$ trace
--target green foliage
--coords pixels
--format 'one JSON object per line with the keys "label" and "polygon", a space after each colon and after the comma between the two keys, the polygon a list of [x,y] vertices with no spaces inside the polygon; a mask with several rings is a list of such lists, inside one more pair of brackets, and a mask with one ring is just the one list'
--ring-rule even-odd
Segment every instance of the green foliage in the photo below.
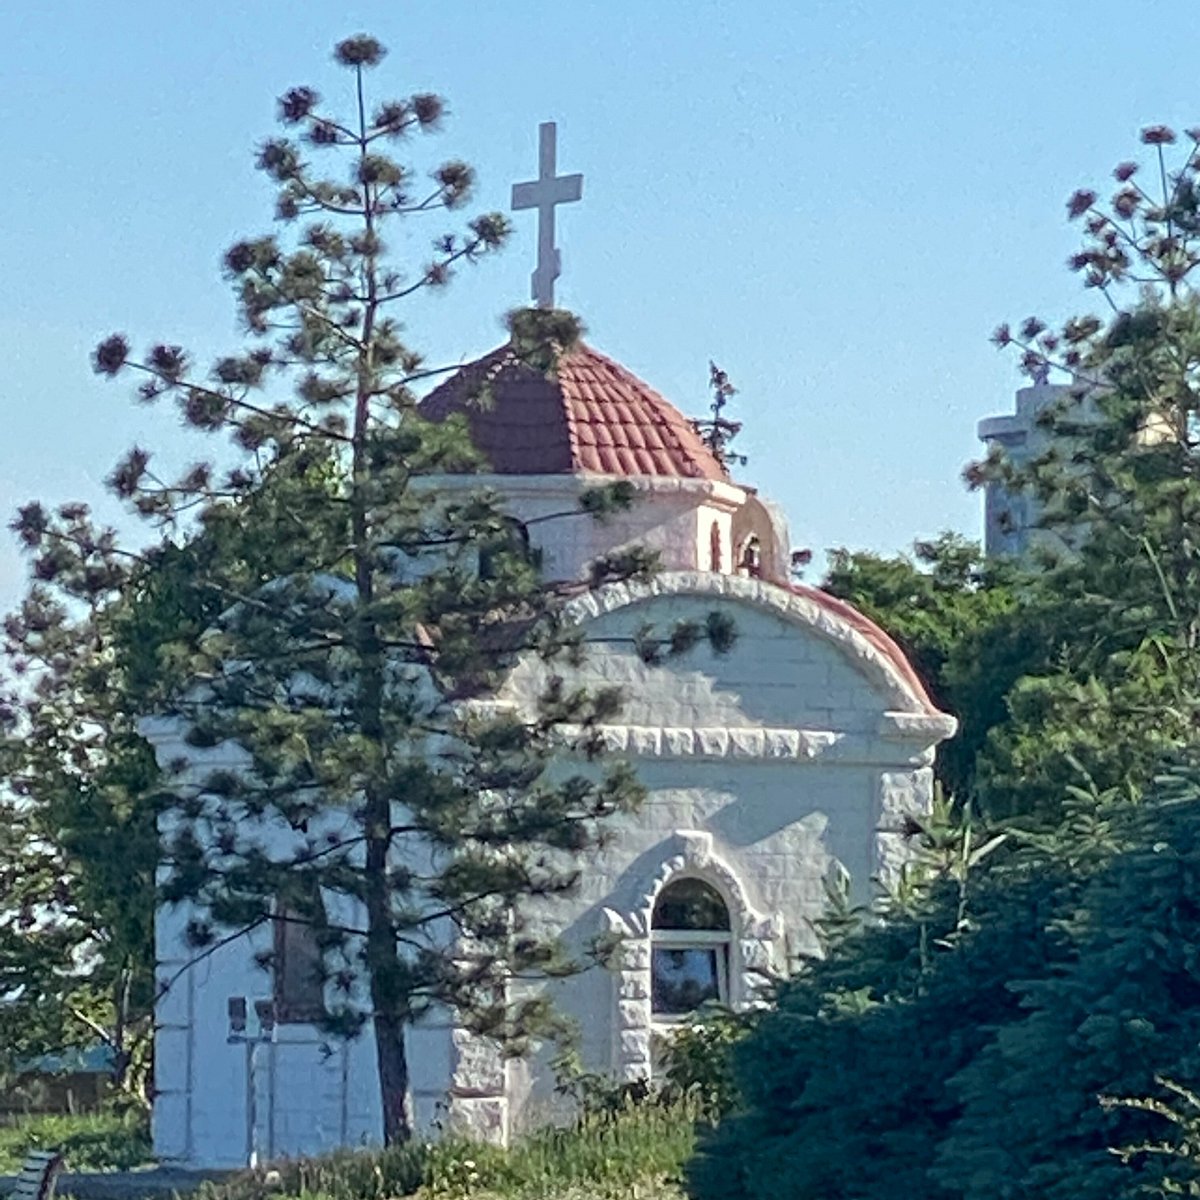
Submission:
{"label": "green foliage", "polygon": [[647,1199],[682,1196],[668,1180],[677,1178],[695,1143],[695,1130],[702,1113],[694,1102],[680,1101],[672,1103],[628,1103],[614,1111],[585,1113],[569,1126],[544,1128],[525,1136],[508,1149],[450,1138],[434,1143],[410,1143],[380,1151],[347,1151],[317,1159],[284,1161],[266,1170],[243,1174],[221,1185],[203,1184],[197,1200],[266,1200],[273,1196],[318,1196],[333,1200],[379,1200],[413,1194],[428,1198],[502,1197],[506,1200],[546,1200],[569,1196],[584,1200],[603,1197],[643,1196]]}
{"label": "green foliage", "polygon": [[1094,875],[1056,926],[1071,952],[1057,971],[1032,977],[1012,973],[1008,988],[1021,1002],[1021,1017],[999,1030],[951,1085],[962,1106],[960,1118],[939,1147],[935,1174],[944,1185],[967,1200],[1035,1194],[1051,1200],[1097,1200],[1144,1194],[1141,1185],[1155,1182],[1163,1163],[1149,1159],[1124,1164],[1114,1151],[1142,1139],[1150,1129],[1136,1109],[1101,1106],[1100,1095],[1163,1097],[1158,1074],[1184,1081],[1200,1078],[1200,908],[1200,776],[1190,770],[1162,783],[1164,797],[1149,813],[1131,818],[1133,844]]}
{"label": "green foliage", "polygon": [[426,1181],[429,1147],[425,1142],[410,1141],[377,1150],[341,1150],[319,1157],[280,1160],[266,1168],[238,1173],[222,1183],[202,1183],[194,1194],[197,1200],[263,1200],[280,1195],[287,1196],[324,1197],[328,1200],[387,1200],[416,1193]]}
{"label": "green foliage", "polygon": [[735,1055],[735,1072],[745,1107],[720,1125],[691,1169],[691,1181],[700,1197],[818,1196],[825,1200],[906,1195],[943,1196],[928,1175],[930,1156],[959,1109],[948,1083],[987,1042],[989,1027],[1012,1018],[1020,1002],[1003,986],[1010,972],[1038,972],[1062,955],[1045,931],[1046,918],[1058,908],[1057,878],[1033,872],[1021,888],[1010,878],[974,888],[969,923],[961,921],[959,889],[943,881],[920,910],[862,926],[781,989],[777,1010],[765,1014]]}
{"label": "green foliage", "polygon": [[[1130,807],[1080,792],[1068,806],[1068,818],[1056,834],[1013,839],[979,858],[964,880],[946,867],[909,892],[904,904],[829,943],[827,954],[781,988],[777,1010],[764,1014],[733,1056],[743,1104],[703,1145],[690,1174],[698,1196],[729,1199],[791,1194],[863,1200],[901,1195],[977,1200],[1034,1195],[1052,1200],[1133,1197],[1185,1176],[1186,1125],[1172,1142],[1151,1119],[1172,1097],[1160,1076],[1187,1085],[1200,1076],[1200,890],[1200,768],[1182,767],[1159,782],[1152,802]],[[1101,1104],[1102,1096],[1142,1098],[1142,1106]],[[1164,1143],[1171,1153],[1149,1153],[1151,1143]]]}
{"label": "green foliage", "polygon": [[717,1118],[722,1118],[736,1110],[740,1102],[740,1094],[734,1068],[734,1051],[755,1027],[757,1013],[722,1009],[701,1014],[697,1020],[672,1031],[664,1051],[665,1078],[670,1093],[682,1097],[692,1096]]}
{"label": "green foliage", "polygon": [[678,1173],[694,1147],[696,1122],[701,1119],[701,1108],[695,1103],[684,1101],[673,1103],[630,1103],[616,1112],[585,1113],[568,1128],[547,1127],[522,1138],[509,1152],[453,1143],[436,1143],[431,1152],[429,1183],[434,1194],[449,1192],[460,1177],[459,1163],[465,1156],[475,1163],[471,1189],[508,1196],[553,1196],[570,1187],[600,1183],[616,1188],[630,1188],[644,1179]]}
{"label": "green foliage", "polygon": [[745,465],[748,460],[746,456],[733,450],[732,445],[742,428],[741,422],[734,421],[725,415],[725,411],[737,391],[729,379],[727,373],[710,360],[710,373],[709,384],[712,395],[709,418],[692,420],[691,424],[716,459],[727,472],[732,467]]}
{"label": "green foliage", "polygon": [[[1200,245],[1194,210],[1200,175],[1200,129],[1179,138],[1165,127],[1151,127],[1142,138],[1154,158],[1146,180],[1134,162],[1118,165],[1116,191],[1107,205],[1091,190],[1074,194],[1068,213],[1084,224],[1084,246],[1071,262],[1088,287],[1102,291],[1109,315],[1073,317],[1058,330],[1035,318],[997,331],[996,343],[1021,350],[1023,368],[1036,379],[1058,370],[1072,385],[1065,397],[1040,416],[1048,447],[1025,466],[1014,464],[999,450],[966,473],[971,484],[995,483],[1031,499],[1039,515],[1034,548],[1020,563],[981,563],[975,550],[951,536],[917,548],[916,560],[835,553],[827,586],[880,620],[903,644],[939,702],[960,718],[960,734],[939,749],[938,775],[955,800],[973,802],[992,819],[1018,817],[1052,827],[1062,818],[1062,799],[1072,785],[1132,798],[1144,792],[1162,758],[1190,742],[1200,694],[1200,554],[1193,533],[1200,510],[1200,479],[1194,469],[1200,442],[1200,305],[1194,283]],[[1186,147],[1172,165],[1168,149],[1182,139]]]}
{"label": "green foliage", "polygon": [[29,1057],[66,1048],[103,1045],[110,1051],[116,1083],[130,1093],[143,1095],[149,1063],[154,873],[157,861],[153,789],[159,776],[151,751],[136,731],[135,685],[114,655],[114,619],[126,573],[67,568],[51,572],[49,563],[38,562],[39,577],[18,612],[6,619],[0,684],[14,694],[7,739],[0,731],[0,996],[0,1074]]}
{"label": "green foliage", "polygon": [[63,1151],[68,1171],[125,1171],[148,1163],[152,1156],[148,1116],[143,1112],[128,1110],[82,1115],[53,1115],[19,1118],[12,1124],[0,1125],[0,1173],[16,1173],[31,1150],[56,1149]]}
{"label": "green foliage", "polygon": [[[108,749],[122,733],[138,751],[136,713],[172,719],[194,749],[226,746],[244,768],[189,775],[186,761],[170,762],[147,807],[148,778],[125,790],[143,820],[161,816],[164,902],[190,906],[189,938],[196,952],[274,921],[308,927],[330,1035],[351,1036],[372,1023],[386,1139],[407,1137],[405,1026],[435,1007],[452,1007],[462,1025],[516,1053],[557,1026],[547,998],[531,988],[514,1000],[508,982],[561,974],[579,966],[530,916],[536,905],[572,889],[607,816],[638,801],[642,792],[627,765],[600,765],[597,727],[617,710],[619,692],[569,690],[552,665],[582,654],[580,633],[563,622],[560,596],[543,585],[529,539],[493,494],[434,482],[481,466],[463,420],[432,424],[422,417],[417,389],[445,370],[425,363],[404,337],[403,307],[502,247],[509,228],[501,213],[459,217],[473,190],[472,169],[455,159],[423,171],[410,141],[437,129],[443,104],[426,93],[372,105],[365,80],[386,51],[365,34],[342,42],[334,54],[349,76],[347,115],[327,110],[312,88],[292,88],[279,101],[283,133],[260,146],[256,164],[276,189],[276,232],[239,241],[224,256],[247,344],[204,369],[167,339],[138,354],[121,333],[103,340],[92,361],[101,376],[134,378],[139,402],[174,404],[187,427],[231,441],[173,478],[135,446],[109,477],[110,489],[150,523],[158,540],[138,555],[125,550],[79,506],[26,505],[15,524],[43,585],[19,635],[36,643],[48,626],[61,643],[62,679],[76,679],[70,659],[87,646],[97,690],[114,663],[121,686],[79,718]],[[511,315],[511,350],[523,363],[548,374],[580,334],[578,319],[559,310]],[[544,694],[520,713],[484,702],[522,653],[552,664]],[[733,631],[719,622],[657,632],[661,653],[685,653],[702,638],[727,649]],[[87,775],[94,764],[75,719],[55,743]],[[644,577],[653,564],[634,554],[600,564],[604,579]],[[413,223],[438,221],[429,258],[407,259]],[[46,622],[47,588],[69,592],[85,611]],[[600,519],[630,500],[628,490],[591,493],[586,505]],[[14,742],[37,721],[18,688]],[[550,772],[573,749],[577,768]]]}
{"label": "green foliage", "polygon": [[1056,641],[1010,563],[984,559],[978,546],[948,532],[931,542],[917,542],[912,556],[887,557],[842,549],[831,552],[829,570],[822,586],[834,595],[847,600],[884,627],[898,641],[939,706],[959,719],[958,733],[937,748],[936,774],[947,793],[962,803],[974,798],[978,760],[992,730],[1008,719],[1007,696],[1014,684],[1025,675],[1046,665]]}
{"label": "green foliage", "polygon": [[1083,246],[1070,262],[1088,287],[1102,292],[1106,314],[1075,316],[1057,330],[1035,318],[996,331],[996,343],[1020,349],[1023,369],[1038,378],[1057,370],[1071,385],[1063,399],[1040,416],[1047,448],[1027,465],[1017,466],[998,452],[968,473],[972,483],[996,482],[1031,499],[1040,513],[1035,553],[1042,593],[1057,604],[1061,632],[1058,656],[1011,693],[1012,721],[997,740],[985,790],[994,795],[1010,794],[1033,776],[1044,797],[1058,791],[1077,761],[1098,790],[1136,794],[1146,787],[1163,752],[1189,743],[1195,726],[1200,675],[1200,551],[1193,533],[1200,510],[1200,482],[1195,469],[1200,443],[1200,303],[1195,287],[1200,241],[1195,212],[1200,166],[1200,130],[1189,130],[1182,139],[1163,126],[1142,131],[1151,159],[1147,172],[1131,161],[1115,168],[1116,190],[1106,204],[1091,190],[1077,191],[1068,204],[1069,216],[1084,223]]}
{"label": "green foliage", "polygon": [[1161,1164],[1162,1174],[1156,1173],[1155,1182],[1145,1188],[1147,1194],[1163,1196],[1200,1195],[1200,1094],[1166,1077],[1158,1076],[1154,1081],[1162,1096],[1126,1098],[1102,1095],[1100,1102],[1105,1109],[1122,1109],[1148,1115],[1159,1120],[1152,1136],[1140,1142],[1120,1146],[1115,1152],[1123,1164],[1136,1164],[1148,1158]]}

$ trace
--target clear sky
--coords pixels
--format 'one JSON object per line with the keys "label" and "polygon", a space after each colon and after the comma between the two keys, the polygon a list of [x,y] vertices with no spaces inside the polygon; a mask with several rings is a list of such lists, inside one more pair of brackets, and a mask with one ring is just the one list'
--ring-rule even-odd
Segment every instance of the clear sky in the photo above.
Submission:
{"label": "clear sky", "polygon": [[[1093,308],[1063,264],[1076,243],[1062,204],[1075,186],[1102,183],[1146,123],[1200,124],[1200,7],[1192,0],[665,0],[75,0],[42,0],[7,7],[0,42],[0,255],[6,294],[0,306],[0,510],[28,499],[102,501],[104,474],[133,439],[181,465],[196,453],[169,413],[136,408],[123,385],[93,378],[87,352],[107,332],[183,343],[207,356],[237,345],[232,305],[217,264],[232,240],[270,227],[270,193],[250,165],[255,143],[273,131],[275,97],[291,84],[310,83],[334,100],[346,79],[329,64],[330,47],[349,32],[374,32],[392,52],[373,80],[381,98],[432,89],[447,96],[451,116],[433,150],[477,165],[479,209],[506,208],[510,184],[535,174],[538,121],[559,122],[559,170],[585,173],[584,202],[559,211],[560,301],[585,317],[592,340],[693,415],[705,409],[708,358],[716,358],[738,387],[746,479],[786,506],[797,546],[898,550],[945,527],[979,535],[981,502],[958,482],[980,417],[1009,408],[1019,373],[986,339],[998,321]],[[509,250],[411,311],[411,338],[436,361],[458,361],[501,341],[500,314],[526,299],[535,235],[533,214],[520,214]],[[0,537],[0,606],[16,599],[22,568],[10,535]]]}

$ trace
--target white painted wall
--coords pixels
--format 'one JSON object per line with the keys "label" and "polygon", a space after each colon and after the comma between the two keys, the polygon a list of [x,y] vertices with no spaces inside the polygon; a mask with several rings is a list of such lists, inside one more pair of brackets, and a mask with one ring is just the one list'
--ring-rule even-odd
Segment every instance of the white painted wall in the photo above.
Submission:
{"label": "white painted wall", "polygon": [[[589,657],[580,669],[531,663],[519,666],[503,695],[537,694],[538,678],[556,672],[573,684],[590,688],[618,686],[626,691],[621,720],[627,725],[707,728],[744,727],[794,727],[845,734],[873,730],[883,705],[870,683],[839,648],[817,635],[802,636],[781,614],[706,596],[654,597],[588,623]],[[738,637],[731,652],[718,656],[705,642],[683,658],[655,668],[642,663],[630,641],[641,626],[648,625],[665,636],[677,622],[690,621],[702,625],[715,607],[730,612]]]}
{"label": "white painted wall", "polygon": [[[644,546],[659,553],[664,570],[708,570],[710,561],[710,528],[715,520],[721,528],[724,551],[722,571],[732,572],[732,515],[745,503],[746,493],[735,485],[713,481],[663,477],[621,479],[617,477],[556,475],[523,477],[477,475],[442,478],[424,484],[444,495],[460,491],[493,491],[502,496],[505,511],[528,524],[531,544],[543,554],[543,576],[551,581],[587,579],[589,563],[604,554]],[[602,522],[578,510],[581,492],[616,482],[630,483],[638,494],[630,508]]]}
{"label": "white painted wall", "polygon": [[[617,684],[627,692],[621,724],[605,732],[616,753],[633,757],[649,796],[640,810],[612,819],[607,845],[584,864],[578,893],[540,912],[577,949],[601,933],[619,932],[622,941],[615,972],[594,969],[556,989],[564,1007],[579,1023],[588,1064],[627,1078],[649,1071],[655,1030],[649,1007],[647,921],[654,894],[676,873],[700,874],[722,891],[734,919],[735,999],[752,999],[756,966],[785,970],[813,940],[807,921],[822,911],[824,880],[835,860],[851,873],[859,898],[867,897],[873,877],[893,871],[904,854],[897,838],[879,832],[889,815],[929,805],[931,748],[954,724],[930,711],[867,642],[829,612],[771,585],[699,572],[664,576],[642,591],[619,586],[578,603],[594,647],[573,681],[590,686]],[[271,981],[252,959],[268,936],[261,930],[206,957],[178,978],[159,1005],[159,1089],[154,1121],[156,1151],[167,1160],[191,1166],[239,1166],[248,1156],[246,1051],[226,1043],[228,996],[267,997]],[[332,1043],[311,1026],[288,1026],[260,1054],[258,1143],[263,1153],[296,1154],[378,1140],[379,1123],[373,1044],[369,1033],[349,1044]],[[507,1066],[470,1039],[443,1026],[415,1030],[409,1040],[416,1118],[426,1128],[444,1116],[451,1091],[455,1119],[474,1132],[495,1138],[530,1120],[552,1102],[550,1080],[537,1067]],[[679,660],[648,668],[634,654],[628,640],[647,621],[666,631],[676,619],[703,619],[716,608],[732,616],[738,635],[734,649],[721,657],[704,644]],[[172,977],[192,954],[183,937],[187,912],[163,910],[157,928],[160,980]],[[502,694],[519,706],[531,704],[545,678],[544,664],[520,664]],[[162,736],[163,762],[181,752],[179,740]]]}
{"label": "white painted wall", "polygon": [[[256,1126],[252,1141],[249,1120],[250,1051],[246,1045],[229,1043],[228,998],[244,995],[252,1011],[254,1000],[271,998],[271,974],[255,965],[254,955],[271,949],[271,931],[262,928],[198,961],[184,934],[189,910],[161,908],[155,921],[159,980],[164,982],[180,972],[157,1006],[153,1134],[156,1155],[165,1162],[192,1167],[245,1167],[255,1146],[261,1158],[315,1154],[343,1146],[379,1144],[381,1124],[373,1038],[369,1030],[353,1041],[332,1038],[313,1024],[278,1025],[273,1043],[255,1048]],[[419,1128],[429,1133],[444,1116],[452,1062],[451,1034],[447,1020],[409,1030],[407,1044],[411,1075],[413,1116]]]}

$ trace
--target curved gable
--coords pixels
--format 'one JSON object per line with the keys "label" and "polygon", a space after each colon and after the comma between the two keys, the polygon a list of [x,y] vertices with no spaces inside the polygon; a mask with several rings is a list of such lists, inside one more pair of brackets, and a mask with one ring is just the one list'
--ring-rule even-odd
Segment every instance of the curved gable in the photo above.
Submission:
{"label": "curved gable", "polygon": [[889,707],[922,715],[941,715],[902,650],[884,630],[846,602],[811,587],[795,584],[783,586],[738,576],[688,572],[663,572],[647,584],[611,584],[577,598],[568,606],[568,616],[585,623],[632,606],[646,604],[654,597],[697,597],[708,601],[705,611],[711,610],[713,599],[721,598],[756,611],[768,613],[787,625],[807,631],[831,645],[870,680],[882,696],[890,697]]}
{"label": "curved gable", "polygon": [[[885,633],[851,607],[814,589],[782,587],[742,577],[690,572],[664,572],[645,585],[613,584],[575,598],[567,607],[567,616],[587,626],[588,655],[580,667],[564,672],[570,683],[590,687],[619,686],[626,700],[619,720],[631,727],[825,730],[843,734],[874,733],[884,715],[914,724],[939,740],[953,729],[952,721],[937,711],[898,647]],[[663,635],[679,620],[703,622],[715,609],[731,616],[738,638],[728,654],[715,654],[707,644],[653,667],[641,662],[632,641],[646,625]],[[512,700],[534,696],[544,666],[528,661],[518,666],[503,693]]]}

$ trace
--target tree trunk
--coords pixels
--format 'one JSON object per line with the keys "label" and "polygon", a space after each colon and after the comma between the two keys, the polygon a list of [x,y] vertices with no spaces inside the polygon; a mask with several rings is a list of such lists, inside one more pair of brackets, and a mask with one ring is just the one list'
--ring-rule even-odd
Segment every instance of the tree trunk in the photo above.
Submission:
{"label": "tree trunk", "polygon": [[387,797],[368,787],[364,814],[366,830],[364,890],[368,922],[366,961],[369,982],[385,1145],[407,1141],[413,1135],[407,1106],[408,1072],[405,1039],[405,1021],[397,1014],[399,961],[391,918],[387,868],[390,815]]}
{"label": "tree trunk", "polygon": [[[379,306],[376,252],[370,249],[364,256],[362,278],[365,289],[359,338],[352,444],[352,474],[350,504],[355,581],[359,607],[355,640],[359,658],[357,709],[360,732],[374,748],[375,760],[368,769],[364,790],[365,873],[364,894],[367,917],[366,967],[369,978],[385,1145],[405,1142],[413,1135],[407,1107],[408,1079],[402,987],[392,911],[388,867],[392,819],[390,792],[385,785],[388,750],[384,720],[386,655],[373,611],[377,563],[372,552],[368,512],[373,469],[367,451],[371,403],[377,381],[374,359],[375,322]],[[356,68],[360,162],[369,154],[361,65]],[[369,181],[362,184],[363,226],[368,239],[374,238],[376,196]]]}
{"label": "tree trunk", "polygon": [[394,1145],[409,1140],[413,1134],[408,1109],[408,1072],[404,1032],[404,1023],[380,1009],[377,1000],[375,1004],[374,1029],[376,1044],[377,1069],[381,1092],[384,1140],[386,1145]]}

